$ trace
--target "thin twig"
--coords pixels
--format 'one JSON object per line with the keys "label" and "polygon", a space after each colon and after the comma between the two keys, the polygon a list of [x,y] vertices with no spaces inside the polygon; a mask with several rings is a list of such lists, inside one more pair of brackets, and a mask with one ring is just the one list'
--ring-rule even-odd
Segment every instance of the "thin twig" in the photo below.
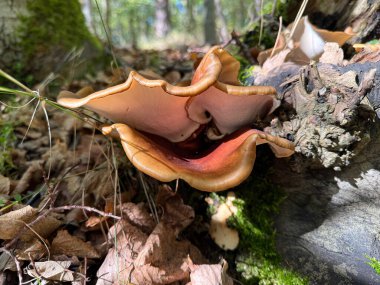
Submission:
{"label": "thin twig", "polygon": [[103,211],[98,210],[98,209],[87,206],[77,205],[69,205],[67,206],[62,206],[54,208],[49,209],[48,212],[57,212],[71,210],[75,209],[79,209],[84,210],[88,212],[93,212],[98,214],[104,217],[108,217],[112,218],[116,220],[121,220],[121,217],[114,215],[110,213],[107,213]]}
{"label": "thin twig", "polygon": [[0,101],[0,105],[1,104],[8,108],[15,109],[20,109],[25,107],[34,101],[37,98],[33,98],[26,103],[20,106],[15,106],[9,105],[2,101]]}
{"label": "thin twig", "polygon": [[50,259],[50,252],[49,248],[47,244],[41,235],[40,235],[30,226],[26,223],[22,221],[23,222],[25,227],[26,227],[37,236],[37,237],[45,247],[47,251],[48,255],[48,259]]}

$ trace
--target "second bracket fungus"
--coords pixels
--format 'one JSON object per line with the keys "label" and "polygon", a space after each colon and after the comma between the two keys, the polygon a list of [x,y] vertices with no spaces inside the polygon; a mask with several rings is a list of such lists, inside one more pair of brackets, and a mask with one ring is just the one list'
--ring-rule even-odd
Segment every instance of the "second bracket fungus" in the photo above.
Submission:
{"label": "second bracket fungus", "polygon": [[277,157],[290,156],[294,151],[294,145],[285,139],[272,136],[261,131],[248,128],[256,121],[264,118],[279,105],[274,88],[269,86],[241,86],[237,79],[240,63],[226,51],[216,45],[205,55],[195,71],[192,81],[189,86],[174,86],[162,80],[150,80],[132,71],[125,83],[83,97],[67,91],[61,92],[57,103],[70,108],[85,107],[113,121],[115,124],[103,127],[103,134],[118,136],[129,159],[139,170],[161,181],[166,182],[178,179],[183,179],[195,188],[205,191],[222,191],[237,185],[247,177],[252,170],[256,155],[256,146],[268,142]]}

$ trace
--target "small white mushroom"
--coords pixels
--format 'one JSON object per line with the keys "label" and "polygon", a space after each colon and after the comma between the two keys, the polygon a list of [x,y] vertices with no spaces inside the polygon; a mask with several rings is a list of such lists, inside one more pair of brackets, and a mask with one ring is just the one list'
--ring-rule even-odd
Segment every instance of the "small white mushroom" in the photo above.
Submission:
{"label": "small white mushroom", "polygon": [[[237,208],[232,204],[235,199],[235,195],[233,192],[229,192],[227,196],[226,201],[222,203],[217,207],[216,212],[211,218],[209,233],[212,238],[217,245],[221,248],[225,250],[232,250],[236,249],[239,243],[239,236],[237,230],[229,228],[227,225],[228,218],[237,213]],[[212,203],[211,198],[210,200],[206,200],[209,204]]]}

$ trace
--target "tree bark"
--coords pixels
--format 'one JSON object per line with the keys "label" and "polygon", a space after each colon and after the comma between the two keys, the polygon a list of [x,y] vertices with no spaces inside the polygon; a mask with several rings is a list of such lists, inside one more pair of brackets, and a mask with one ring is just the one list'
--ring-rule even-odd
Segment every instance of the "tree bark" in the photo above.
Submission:
{"label": "tree bark", "polygon": [[380,52],[372,53],[364,52],[354,57],[348,65],[323,63],[300,67],[290,63],[285,63],[269,71],[260,84],[275,86],[283,103],[277,118],[273,119],[266,131],[294,140],[296,147],[296,154],[288,161],[276,160],[271,177],[275,184],[280,185],[288,197],[283,204],[276,223],[278,249],[285,263],[307,276],[311,284],[377,284],[379,278],[367,262],[366,255],[380,259],[380,243],[379,238],[380,216],[380,122],[374,111],[380,107],[378,90],[380,85]]}
{"label": "tree bark", "polygon": [[216,44],[219,42],[217,37],[216,26],[215,4],[214,0],[205,0],[204,4],[206,13],[205,18],[204,24],[205,42],[209,44]]}
{"label": "tree bark", "polygon": [[157,37],[163,37],[165,36],[170,32],[171,28],[170,14],[169,1],[167,0],[156,0],[156,4],[155,23],[155,32]]}

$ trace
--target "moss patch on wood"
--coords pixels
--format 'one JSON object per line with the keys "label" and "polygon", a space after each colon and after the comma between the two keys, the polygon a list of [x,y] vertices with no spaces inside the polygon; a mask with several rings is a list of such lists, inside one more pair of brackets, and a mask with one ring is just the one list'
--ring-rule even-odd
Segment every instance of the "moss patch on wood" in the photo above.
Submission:
{"label": "moss patch on wood", "polygon": [[79,2],[76,0],[60,1],[62,0],[35,0],[27,2],[28,15],[20,15],[20,25],[19,29],[21,42],[20,45],[27,56],[31,56],[36,52],[45,50],[49,50],[53,46],[59,46],[66,49],[70,49],[74,47],[82,47],[86,41],[97,46],[95,38],[91,35],[86,26]]}
{"label": "moss patch on wood", "polygon": [[256,166],[251,177],[236,191],[237,199],[233,202],[238,208],[238,214],[229,219],[229,224],[239,231],[240,241],[236,263],[237,271],[241,274],[245,284],[267,284],[298,285],[308,284],[307,278],[302,277],[291,269],[284,266],[281,262],[281,258],[277,252],[275,242],[276,232],[274,226],[274,216],[279,213],[280,206],[282,202],[286,197],[279,187],[274,185],[273,182],[268,180],[267,174],[270,170],[269,166],[262,166],[270,162],[261,161],[256,163]]}
{"label": "moss patch on wood", "polygon": [[[70,78],[74,77],[73,73],[75,70],[75,78],[79,77],[83,74],[98,68],[94,65],[104,64],[101,44],[90,32],[86,26],[84,17],[82,13],[80,4],[78,0],[69,0],[65,1],[57,0],[29,0],[26,5],[26,13],[19,15],[19,25],[17,30],[18,36],[18,45],[20,49],[21,59],[8,71],[18,78],[23,78],[31,85],[44,79],[50,73],[60,74],[62,78]],[[33,78],[26,80],[29,74],[33,74]]]}

